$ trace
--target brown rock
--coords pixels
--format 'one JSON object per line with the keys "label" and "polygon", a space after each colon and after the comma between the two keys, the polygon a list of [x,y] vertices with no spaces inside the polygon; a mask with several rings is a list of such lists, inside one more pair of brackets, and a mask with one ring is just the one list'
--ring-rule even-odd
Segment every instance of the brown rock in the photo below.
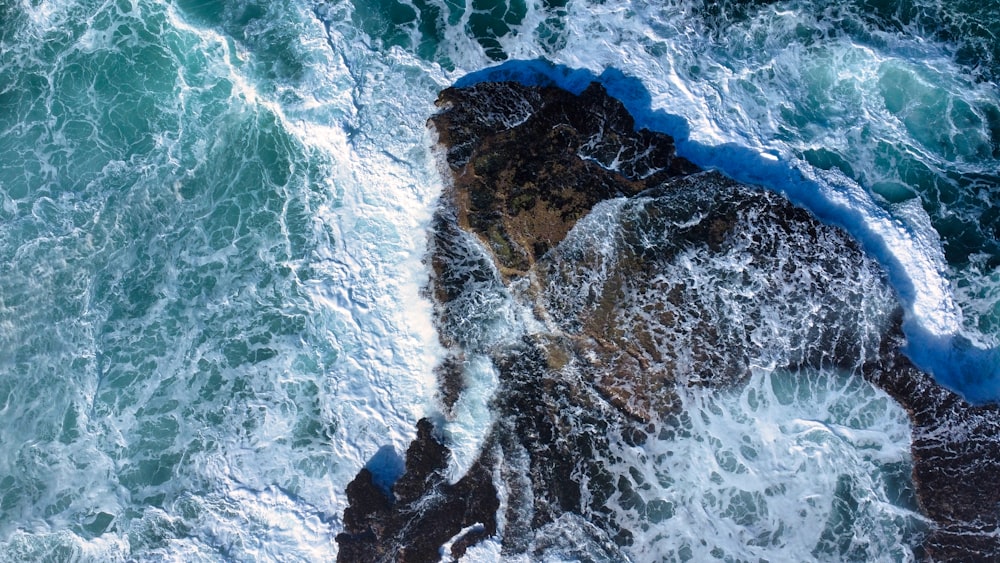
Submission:
{"label": "brown rock", "polygon": [[[511,83],[486,83],[463,89],[450,88],[442,92],[437,103],[443,110],[431,118],[452,170],[453,188],[446,196],[447,205],[455,209],[459,226],[476,234],[491,251],[504,276],[522,276],[549,249],[561,242],[573,225],[599,201],[622,195],[634,195],[671,177],[695,172],[696,168],[683,158],[676,157],[671,137],[634,129],[634,121],[621,103],[608,96],[601,85],[594,83],[578,97],[559,88],[530,89]],[[497,99],[505,100],[496,111],[476,111],[468,109]]]}
{"label": "brown rock", "polygon": [[[878,267],[843,230],[821,223],[777,194],[741,185],[677,157],[671,137],[635,128],[625,108],[595,83],[578,96],[559,89],[496,83],[442,91],[438,103],[442,111],[430,120],[447,159],[449,186],[436,217],[429,255],[439,334],[450,355],[438,371],[441,399],[447,414],[465,390],[463,361],[474,354],[493,359],[501,385],[491,406],[498,415],[481,457],[462,480],[451,486],[442,477],[448,455],[424,419],[407,454],[406,471],[387,498],[364,469],[349,487],[344,533],[338,535],[341,561],[436,561],[439,547],[462,530],[480,523],[452,544],[453,557],[497,531],[496,476],[506,493],[504,554],[527,554],[548,544],[534,533],[570,516],[586,520],[588,533],[609,553],[632,542],[631,532],[618,523],[609,502],[641,508],[638,478],[614,473],[599,460],[613,459],[612,442],[640,445],[657,431],[661,440],[685,432],[678,388],[687,384],[719,388],[743,384],[753,359],[765,357],[782,368],[803,373],[832,368],[858,374],[883,389],[908,410],[913,426],[913,479],[920,508],[934,524],[924,543],[925,555],[936,560],[1000,560],[1000,539],[996,538],[1000,500],[1000,408],[970,406],[914,367],[901,353],[900,319],[870,304],[891,303],[892,296]],[[513,296],[546,329],[513,339],[488,338],[474,329],[491,321],[482,304],[501,294]],[[872,287],[858,287],[859,278],[870,280]]]}

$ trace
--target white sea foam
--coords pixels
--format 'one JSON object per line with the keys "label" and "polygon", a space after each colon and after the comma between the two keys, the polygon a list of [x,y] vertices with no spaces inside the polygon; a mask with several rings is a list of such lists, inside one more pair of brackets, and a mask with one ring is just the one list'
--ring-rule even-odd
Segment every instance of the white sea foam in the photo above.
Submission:
{"label": "white sea foam", "polygon": [[450,448],[451,456],[448,468],[448,480],[453,483],[462,478],[478,457],[485,438],[491,429],[494,417],[489,408],[491,400],[498,386],[498,374],[488,357],[476,355],[470,358],[465,362],[463,373],[466,382],[466,386],[454,408],[454,416],[443,425],[444,437]]}
{"label": "white sea foam", "polygon": [[[87,559],[124,559],[93,555],[131,529],[141,536],[175,536],[158,546],[132,542],[131,555],[205,561],[227,552],[238,559],[331,559],[337,550],[332,538],[345,505],[344,488],[370,456],[387,443],[405,451],[417,419],[427,413],[435,392],[432,371],[440,352],[429,301],[420,294],[427,276],[423,262],[430,211],[441,184],[427,149],[431,141],[423,124],[442,79],[426,78],[425,87],[414,91],[404,68],[415,76],[434,76],[407,55],[389,62],[349,60],[330,51],[323,26],[313,18],[306,22],[314,37],[303,48],[317,51],[314,80],[281,86],[284,93],[303,88],[302,102],[284,100],[255,71],[258,56],[219,32],[187,22],[175,7],[151,6],[144,16],[169,23],[169,38],[191,50],[192,68],[178,73],[177,113],[190,118],[179,132],[166,131],[156,143],[168,157],[141,164],[154,182],[166,171],[192,166],[171,184],[176,206],[191,205],[190,183],[227,163],[203,162],[217,157],[233,124],[247,123],[250,131],[273,122],[302,144],[290,148],[311,158],[291,164],[291,190],[315,190],[308,220],[319,244],[314,255],[282,264],[303,277],[301,288],[313,305],[304,340],[274,338],[270,345],[279,358],[254,368],[225,369],[223,379],[245,385],[243,397],[199,397],[209,366],[220,363],[220,350],[199,339],[220,322],[239,332],[242,319],[225,317],[227,306],[257,299],[266,309],[269,296],[243,288],[239,294],[224,293],[245,283],[226,274],[240,256],[232,243],[206,255],[200,247],[165,250],[167,278],[149,316],[115,330],[105,329],[98,350],[117,340],[132,339],[138,355],[154,346],[140,335],[178,322],[186,327],[166,357],[135,358],[110,364],[115,373],[136,373],[128,380],[102,381],[98,372],[79,379],[90,410],[76,408],[74,393],[52,403],[54,411],[41,417],[47,424],[62,422],[67,401],[82,435],[66,446],[43,441],[38,465],[14,459],[5,475],[25,474],[48,483],[34,499],[39,511],[57,505],[62,512],[43,519],[30,507],[7,524],[28,529],[28,534],[10,536],[11,529],[2,530],[5,553],[32,553],[50,543],[45,529],[66,529],[80,513],[101,510],[113,516],[111,529],[95,539],[76,539]],[[215,266],[222,294],[208,295],[199,311],[173,306],[184,290],[176,284],[191,269]],[[274,255],[291,255],[295,240],[289,224],[295,212],[288,203],[275,214],[280,236],[257,249],[265,263]],[[169,482],[135,486],[117,484],[117,479],[157,469],[158,456],[181,451],[185,462],[172,468]],[[220,111],[205,104],[206,92],[221,85],[232,93],[224,118],[201,130],[196,116]],[[104,28],[86,30],[75,47],[83,57],[110,49],[109,35]],[[136,162],[118,161],[120,166],[106,165],[90,186],[100,190],[106,178],[124,177],[130,183]],[[157,496],[171,503],[137,518],[127,514]],[[290,445],[301,438],[303,424],[316,426],[319,440],[307,447]],[[213,203],[250,215],[255,209],[227,200],[225,185]],[[57,220],[42,198],[33,204],[38,222]],[[16,432],[29,438],[52,432],[21,424]],[[383,100],[377,90],[394,79],[396,96]],[[98,310],[82,320],[100,323],[103,303],[92,303]],[[202,530],[186,540],[181,529],[191,524]],[[214,236],[194,221],[195,238]],[[347,62],[368,67],[352,77]],[[54,180],[62,173],[54,163],[45,174]],[[142,179],[130,192],[141,204]],[[192,158],[185,143],[199,135]],[[71,361],[49,355],[52,366]],[[87,495],[64,496],[73,489],[87,490]],[[116,219],[107,211],[101,225]],[[23,418],[7,411],[7,421]],[[123,460],[115,467],[108,455]]]}
{"label": "white sea foam", "polygon": [[905,546],[905,534],[921,517],[887,496],[887,483],[895,478],[880,468],[909,463],[908,447],[909,424],[901,408],[888,408],[892,400],[868,385],[837,374],[791,374],[757,369],[748,386],[736,394],[692,390],[683,394],[686,412],[690,413],[690,432],[672,440],[651,440],[638,449],[622,444],[616,451],[622,465],[609,464],[630,477],[631,487],[619,491],[620,516],[636,537],[628,552],[636,561],[701,559],[725,557],[808,560],[840,556],[885,561],[914,559]]}

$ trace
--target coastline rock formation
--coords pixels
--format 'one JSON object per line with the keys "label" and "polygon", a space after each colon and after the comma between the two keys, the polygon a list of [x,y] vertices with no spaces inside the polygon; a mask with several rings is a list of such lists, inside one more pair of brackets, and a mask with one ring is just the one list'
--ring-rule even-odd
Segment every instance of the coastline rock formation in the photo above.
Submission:
{"label": "coastline rock formation", "polygon": [[995,405],[972,405],[936,383],[930,376],[913,366],[898,350],[904,343],[898,332],[885,338],[886,352],[880,362],[865,367],[864,376],[884,390],[907,410],[912,426],[913,479],[921,511],[933,524],[923,544],[928,561],[1000,561],[1000,490],[991,484],[1000,482],[1000,409]]}
{"label": "coastline rock formation", "polygon": [[[435,219],[429,258],[439,334],[450,355],[438,371],[443,411],[452,417],[476,365],[484,361],[496,369],[498,385],[491,407],[497,418],[476,463],[457,484],[446,482],[447,451],[424,420],[407,454],[406,471],[387,496],[364,469],[349,487],[344,533],[339,535],[340,561],[438,561],[438,547],[453,537],[452,558],[482,539],[493,537],[506,555],[579,557],[588,560],[623,560],[634,539],[634,524],[611,506],[628,507],[647,521],[669,526],[673,508],[644,493],[650,488],[640,475],[622,468],[624,452],[652,440],[670,440],[691,431],[679,392],[689,388],[734,389],[746,383],[756,365],[808,375],[834,369],[877,385],[906,409],[912,424],[913,489],[920,510],[931,522],[917,553],[935,561],[1000,558],[1000,490],[987,486],[1000,478],[1000,412],[995,406],[971,407],[914,367],[902,354],[899,307],[878,265],[843,231],[820,222],[779,195],[737,183],[676,156],[670,136],[634,128],[632,116],[596,82],[578,96],[555,87],[531,87],[513,83],[486,83],[442,91],[438,103],[442,110],[429,121],[437,133],[451,183]],[[520,331],[499,330],[513,318]]]}
{"label": "coastline rock formation", "polygon": [[382,491],[375,482],[373,474],[365,467],[349,485],[346,492],[350,505],[344,514],[345,532],[337,535],[336,540],[339,544],[338,561],[393,561],[406,562],[439,561],[439,548],[450,539],[454,539],[451,552],[454,557],[461,557],[467,546],[497,533],[495,515],[499,505],[491,474],[486,469],[482,460],[455,484],[448,484],[444,476],[448,451],[433,434],[432,423],[423,418],[417,424],[417,436],[408,449],[405,464],[405,472],[395,482],[390,491]]}

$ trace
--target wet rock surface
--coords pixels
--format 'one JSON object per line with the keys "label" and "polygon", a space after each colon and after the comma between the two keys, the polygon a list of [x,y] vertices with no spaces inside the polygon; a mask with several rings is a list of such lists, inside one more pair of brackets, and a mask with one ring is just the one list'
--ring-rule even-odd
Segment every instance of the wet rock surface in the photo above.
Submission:
{"label": "wet rock surface", "polygon": [[[506,555],[582,554],[597,560],[624,560],[634,534],[610,504],[631,509],[666,527],[673,508],[642,498],[643,478],[610,469],[620,447],[641,447],[648,439],[669,440],[690,431],[678,391],[695,386],[730,390],[746,383],[753,365],[766,365],[805,374],[823,369],[851,373],[883,389],[906,409],[912,423],[913,486],[920,509],[932,523],[917,553],[934,560],[990,560],[1000,557],[997,529],[1000,510],[999,413],[996,407],[972,407],[912,366],[903,354],[898,307],[881,271],[841,229],[822,224],[780,196],[701,171],[675,153],[671,137],[635,128],[625,108],[594,83],[578,96],[560,89],[505,83],[486,83],[442,92],[431,125],[437,131],[450,182],[436,217],[428,258],[439,333],[450,354],[438,372],[444,416],[454,416],[477,360],[494,366],[499,383],[490,407],[497,417],[479,459],[463,479],[451,486],[443,478],[448,456],[425,419],[407,453],[406,471],[387,498],[364,469],[349,487],[344,533],[338,536],[341,561],[437,561],[439,547],[465,529],[469,533],[452,544],[452,556],[493,535]],[[490,328],[507,322],[534,327],[502,337]]]}
{"label": "wet rock surface", "polygon": [[613,197],[630,196],[660,184],[666,179],[696,172],[697,168],[685,159],[676,157],[672,138],[634,129],[634,119],[596,83],[578,96],[557,88],[531,88],[518,85],[485,83],[466,89],[445,89],[437,102],[446,109],[432,119],[453,174],[454,190],[451,195],[458,225],[478,235],[488,246],[504,275],[524,275],[539,257],[562,240],[577,221],[588,213],[596,203]]}
{"label": "wet rock surface", "polygon": [[938,561],[1000,561],[1000,540],[996,531],[1000,525],[1000,487],[993,485],[1000,482],[1000,409],[995,405],[971,405],[935,382],[931,377],[913,366],[898,350],[904,343],[902,336],[896,331],[887,336],[884,346],[886,350],[877,365],[867,366],[864,375],[900,403],[907,411],[913,425],[912,438],[913,478],[921,510],[934,524],[924,543],[927,559]]}
{"label": "wet rock surface", "polygon": [[[346,493],[350,504],[344,515],[344,531],[335,538],[339,545],[338,562],[435,562],[441,560],[440,547],[454,537],[453,556],[461,556],[467,546],[496,533],[496,514],[499,504],[491,473],[484,464],[491,462],[486,457],[478,463],[457,483],[449,485],[444,474],[447,464],[448,451],[433,434],[433,428],[430,420],[422,419],[417,426],[417,436],[406,452],[405,471],[393,485],[389,494],[377,486],[370,471],[364,468],[348,486]],[[463,537],[455,538],[461,531],[467,530]]]}

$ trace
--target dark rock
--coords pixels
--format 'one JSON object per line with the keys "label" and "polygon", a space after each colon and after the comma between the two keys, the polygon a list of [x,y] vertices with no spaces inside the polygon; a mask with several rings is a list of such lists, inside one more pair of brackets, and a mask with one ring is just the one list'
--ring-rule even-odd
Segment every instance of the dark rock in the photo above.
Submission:
{"label": "dark rock", "polygon": [[469,526],[479,525],[458,548],[462,552],[470,542],[496,535],[496,514],[499,504],[491,473],[486,464],[492,463],[488,456],[481,460],[463,478],[453,485],[447,483],[444,474],[447,464],[448,450],[434,437],[432,423],[425,418],[417,424],[417,436],[407,451],[405,472],[392,487],[393,498],[389,498],[374,484],[371,472],[363,468],[347,488],[349,506],[344,513],[344,532],[335,537],[339,545],[338,562],[435,562],[440,560],[440,546]]}
{"label": "dark rock", "polygon": [[346,492],[349,505],[344,512],[345,531],[337,535],[336,540],[339,544],[338,561],[354,561],[377,560],[378,556],[385,555],[385,549],[377,551],[379,540],[385,530],[384,515],[390,511],[390,498],[385,495],[381,489],[374,484],[372,473],[364,467],[348,486]]}
{"label": "dark rock", "polygon": [[453,348],[443,360],[436,370],[439,397],[442,403],[450,413],[465,387],[464,374],[464,366],[465,358],[463,354]]}
{"label": "dark rock", "polygon": [[886,338],[884,354],[875,365],[866,366],[865,376],[888,393],[908,411],[913,426],[912,433],[913,478],[921,509],[935,524],[925,542],[926,554],[935,561],[1000,561],[1000,539],[996,536],[1000,517],[1000,473],[1000,407],[993,405],[973,406],[939,385],[898,352],[904,342],[897,326]]}
{"label": "dark rock", "polygon": [[[564,331],[574,333],[579,364],[611,402],[642,422],[662,418],[676,408],[675,385],[729,386],[743,383],[749,374],[748,359],[766,354],[769,340],[758,333],[769,329],[768,317],[781,316],[788,329],[777,335],[793,341],[781,360],[790,368],[833,366],[847,368],[879,347],[878,336],[862,334],[865,294],[850,287],[859,264],[866,264],[861,248],[838,229],[823,225],[779,195],[742,186],[715,173],[702,173],[671,180],[620,205],[613,221],[622,225],[594,247],[593,236],[570,239],[540,260],[537,266],[545,308]],[[578,296],[575,287],[590,287],[586,296]],[[606,280],[595,279],[594,272],[608,272]],[[807,285],[796,282],[799,277],[816,281]],[[725,304],[718,304],[719,294],[727,294]],[[704,273],[701,280],[691,267]]]}
{"label": "dark rock", "polygon": [[[610,505],[645,513],[665,525],[676,508],[660,500],[644,500],[642,476],[614,470],[617,447],[685,436],[691,424],[678,399],[683,386],[730,387],[743,385],[753,362],[762,358],[789,372],[806,374],[831,369],[860,376],[886,391],[908,411],[913,425],[913,483],[920,509],[933,524],[918,555],[940,560],[1000,560],[1000,541],[996,536],[1000,501],[1000,416],[997,407],[971,407],[914,367],[903,355],[898,307],[881,270],[842,229],[823,224],[781,196],[699,170],[675,153],[671,137],[635,128],[625,108],[595,83],[578,96],[556,88],[534,88],[512,83],[489,83],[440,93],[441,112],[430,119],[445,153],[451,182],[436,217],[428,256],[437,327],[449,355],[438,371],[441,402],[447,417],[464,391],[468,358],[490,358],[499,375],[499,388],[491,405],[497,418],[479,460],[462,480],[450,486],[443,477],[447,454],[425,419],[407,453],[406,470],[387,499],[364,469],[349,487],[344,533],[338,535],[341,561],[437,561],[439,547],[451,538],[453,558],[497,531],[496,516],[503,519],[502,553],[540,558],[549,550],[617,561],[634,539]],[[506,300],[514,300],[544,328],[514,339],[488,334]],[[506,510],[498,515],[497,486],[505,492]]]}

